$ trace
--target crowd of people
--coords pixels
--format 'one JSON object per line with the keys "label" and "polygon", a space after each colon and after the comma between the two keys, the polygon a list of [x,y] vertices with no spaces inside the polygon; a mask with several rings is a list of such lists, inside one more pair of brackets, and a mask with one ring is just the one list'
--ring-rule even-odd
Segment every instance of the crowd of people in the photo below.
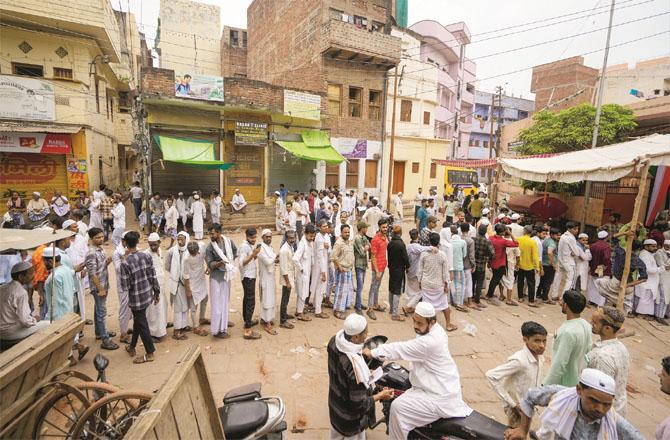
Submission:
{"label": "crowd of people", "polygon": [[[57,192],[49,205],[37,192],[27,206],[15,192],[8,202],[9,227],[47,221],[49,228],[72,231],[73,235],[56,241],[55,248],[43,244],[32,252],[0,254],[0,329],[3,343],[17,343],[47,323],[74,311],[93,327],[102,349],[119,349],[115,332],[108,330],[106,300],[112,289],[109,270],[115,270],[119,307],[118,340],[137,364],[155,360],[155,344],[164,340],[172,326],[171,337],[182,342],[192,335],[227,339],[231,336],[229,315],[233,282],[242,284],[243,339],[261,339],[261,330],[271,336],[317,319],[337,318],[345,321],[345,332],[332,352],[342,351],[353,364],[361,356],[411,360],[416,368],[436,345],[444,346],[440,365],[453,364],[456,381],[459,374],[448,352],[446,334],[458,329],[451,319],[451,308],[463,313],[478,313],[489,307],[547,307],[558,303],[567,320],[555,334],[551,370],[541,382],[541,360],[548,332],[540,323],[526,322],[521,330],[525,346],[503,365],[488,372],[487,377],[502,400],[512,428],[508,438],[521,438],[536,405],[553,405],[552,395],[565,395],[562,408],[569,408],[578,398],[555,386],[583,389],[594,389],[612,397],[616,411],[624,416],[629,359],[625,346],[615,339],[626,317],[640,316],[666,326],[670,302],[670,235],[667,220],[657,222],[650,232],[636,223],[621,224],[617,213],[592,236],[581,232],[578,223],[538,222],[510,211],[504,203],[494,206],[485,194],[457,188],[454,195],[439,197],[435,189],[424,195],[420,187],[414,199],[414,222],[404,220],[403,194],[394,195],[387,211],[374,196],[332,188],[290,193],[282,184],[275,194],[275,230],[246,227],[243,241],[236,243],[223,232],[222,209],[246,216],[247,202],[239,189],[228,203],[216,190],[205,200],[201,191],[173,196],[150,195],[148,219],[143,207],[147,201],[138,181],[127,194],[114,193],[103,185],[89,197],[85,192],[72,202]],[[359,337],[368,323],[387,311],[394,322],[412,318],[417,335],[433,337],[433,343],[389,344],[370,353],[349,353],[360,346]],[[418,392],[395,402],[390,425],[392,438],[405,438],[409,431],[435,415],[449,416],[435,411],[435,401]],[[140,226],[151,223],[147,249],[140,250],[141,232],[126,229],[126,201],[130,199]],[[627,285],[624,314],[606,305],[616,303],[621,287],[628,240],[633,249]],[[446,395],[454,392],[453,375],[415,384],[429,394],[444,387]],[[604,424],[624,438],[638,438],[615,420]],[[563,438],[596,438],[588,436],[565,436],[566,421],[546,421]],[[75,339],[72,362],[82,358],[89,348]],[[579,316],[588,304],[599,307],[588,323]],[[388,307],[378,294],[388,271]],[[346,372],[359,386],[365,381],[355,368]],[[84,305],[87,290],[95,302],[92,314]],[[357,438],[335,427],[334,438]],[[467,412],[469,407],[452,403],[455,415]],[[273,247],[273,235],[281,235],[280,248]],[[110,239],[114,249],[110,256],[103,246]],[[145,354],[137,355],[138,339],[142,340]],[[409,223],[409,243],[403,237],[403,228]],[[347,322],[354,322],[356,334],[347,331]],[[365,301],[365,278],[372,278]],[[591,332],[602,338],[593,347]],[[597,429],[584,425],[584,434]],[[590,370],[605,372],[607,380]],[[436,323],[441,314],[445,327]],[[288,310],[293,296],[296,307]],[[373,398],[389,398],[387,392]],[[543,383],[542,392],[532,390]],[[258,299],[259,317],[254,318]]]}

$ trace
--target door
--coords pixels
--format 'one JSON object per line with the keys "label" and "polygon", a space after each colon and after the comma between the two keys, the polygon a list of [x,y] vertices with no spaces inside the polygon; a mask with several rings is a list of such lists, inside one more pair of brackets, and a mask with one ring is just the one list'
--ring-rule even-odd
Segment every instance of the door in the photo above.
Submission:
{"label": "door", "polygon": [[364,188],[377,188],[377,182],[378,160],[366,160],[365,165],[365,182]]}
{"label": "door", "polygon": [[235,189],[239,188],[247,203],[262,203],[264,200],[263,188],[265,147],[240,146],[233,143],[228,135],[226,138],[226,149],[225,153],[226,161],[235,165],[224,172],[225,182],[225,199],[229,202],[234,194]]}
{"label": "door", "polygon": [[404,192],[405,163],[400,161],[394,161],[393,170],[392,193],[396,194],[399,192]]}

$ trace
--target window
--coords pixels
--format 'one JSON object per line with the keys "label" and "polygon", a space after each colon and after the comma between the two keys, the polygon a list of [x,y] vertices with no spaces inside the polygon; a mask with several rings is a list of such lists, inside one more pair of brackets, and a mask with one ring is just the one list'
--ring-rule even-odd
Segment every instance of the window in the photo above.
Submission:
{"label": "window", "polygon": [[412,162],[412,173],[416,174],[419,173],[419,162]]}
{"label": "window", "polygon": [[341,116],[342,85],[328,84],[328,95],[329,111],[329,115],[336,116]]}
{"label": "window", "polygon": [[369,90],[369,119],[377,121],[381,119],[381,100],[382,92],[374,90]]}
{"label": "window", "polygon": [[12,63],[12,73],[16,75],[28,76],[33,77],[43,77],[43,66],[37,65],[26,64],[18,63]]}
{"label": "window", "polygon": [[365,175],[364,188],[376,188],[377,186],[378,160],[366,160],[365,165]]}
{"label": "window", "polygon": [[524,119],[528,118],[528,113],[527,111],[523,111],[519,110],[518,113],[518,119]]}
{"label": "window", "polygon": [[130,109],[132,105],[129,94],[129,92],[121,91],[118,92],[119,96],[118,98],[119,100],[119,113],[129,113]]}
{"label": "window", "polygon": [[243,31],[242,34],[242,46],[243,48],[247,48],[248,35],[246,31]]}
{"label": "window", "polygon": [[423,124],[426,125],[430,125],[430,112],[424,111],[423,114]]}
{"label": "window", "polygon": [[99,81],[97,77],[95,79],[94,85],[95,91],[96,109],[97,113],[100,113],[100,102],[99,85]]}
{"label": "window", "polygon": [[339,186],[339,165],[326,165],[326,176],[325,183],[326,187],[335,186]]}
{"label": "window", "polygon": [[359,163],[359,160],[353,159],[346,163],[346,182],[345,187],[354,189],[358,188]]}
{"label": "window", "polygon": [[114,120],[114,99],[113,97],[108,95],[109,96],[108,101],[109,99],[109,110],[110,116],[112,123]]}
{"label": "window", "polygon": [[460,100],[461,98],[461,80],[458,80],[457,87],[457,98],[455,99]]}
{"label": "window", "polygon": [[350,117],[354,117],[361,118],[362,88],[353,87],[349,87],[349,113],[348,113]]}
{"label": "window", "polygon": [[238,47],[239,43],[239,32],[236,30],[231,30],[230,33],[230,42],[231,46],[236,47]]}
{"label": "window", "polygon": [[488,141],[483,141],[483,147],[486,148],[488,147]]}
{"label": "window", "polygon": [[353,20],[354,18],[354,24],[357,26],[367,28],[368,20],[364,17],[354,15]]}
{"label": "window", "polygon": [[430,168],[430,178],[432,179],[436,178],[436,173],[437,169],[436,168],[437,164],[435,163],[431,163]]}
{"label": "window", "polygon": [[405,122],[411,122],[412,105],[412,101],[410,100],[401,100],[400,121]]}
{"label": "window", "polygon": [[72,79],[73,77],[72,69],[70,69],[54,67],[53,70],[53,76],[54,78],[65,79]]}
{"label": "window", "polygon": [[385,28],[384,24],[379,22],[373,21],[372,22],[372,29],[373,31],[384,32],[384,28]]}
{"label": "window", "polygon": [[475,146],[475,142],[474,139],[470,139],[469,141],[469,145],[470,147]]}

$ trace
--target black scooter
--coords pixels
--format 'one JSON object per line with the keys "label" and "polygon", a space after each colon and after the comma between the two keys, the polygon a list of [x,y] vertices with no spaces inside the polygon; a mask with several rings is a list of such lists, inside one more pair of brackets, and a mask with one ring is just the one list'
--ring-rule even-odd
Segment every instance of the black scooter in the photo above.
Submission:
{"label": "black scooter", "polygon": [[[413,430],[409,435],[409,440],[499,440],[504,439],[504,433],[508,427],[474,410],[469,416],[458,418],[448,418],[440,419],[428,425]],[[385,374],[375,383],[375,393],[380,391],[384,388],[390,388],[394,390],[394,399],[382,401],[382,410],[384,417],[376,422],[370,429],[373,429],[382,423],[386,423],[388,432],[388,423],[390,411],[393,400],[411,387],[408,370],[397,363],[392,362],[385,364],[378,360],[373,359],[366,361],[371,371],[381,366]],[[386,342],[388,337],[382,336],[374,336],[366,341],[364,347],[372,349]]]}

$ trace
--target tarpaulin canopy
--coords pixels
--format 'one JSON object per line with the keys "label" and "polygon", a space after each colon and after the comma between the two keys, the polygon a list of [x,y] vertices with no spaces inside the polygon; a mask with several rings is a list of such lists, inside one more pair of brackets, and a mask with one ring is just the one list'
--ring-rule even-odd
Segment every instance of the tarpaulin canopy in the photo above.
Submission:
{"label": "tarpaulin canopy", "polygon": [[207,169],[213,169],[226,170],[234,165],[223,161],[216,160],[215,150],[215,146],[212,141],[159,135],[154,135],[154,139],[161,150],[163,156],[163,160]]}
{"label": "tarpaulin canopy", "polygon": [[318,161],[322,160],[329,164],[334,165],[343,162],[345,159],[338,151],[333,148],[325,132],[314,130],[310,130],[301,132],[302,141],[274,141],[280,146],[291,153],[295,156],[305,159]]}
{"label": "tarpaulin canopy", "polygon": [[54,234],[53,230],[49,230],[45,229],[24,230],[25,229],[0,229],[0,253],[9,250],[26,250],[36,248],[42,244],[49,243],[74,235],[75,233],[69,230],[57,230]]}
{"label": "tarpaulin canopy", "polygon": [[528,180],[541,182],[550,181],[573,183],[587,180],[594,181],[614,181],[627,175],[644,161],[649,160],[651,166],[670,165],[670,134],[655,134],[642,138],[602,147],[577,151],[546,158],[530,158],[520,159],[504,158],[500,159],[503,170],[508,174]]}
{"label": "tarpaulin canopy", "polygon": [[536,217],[540,219],[558,218],[566,212],[568,211],[568,206],[561,200],[551,196],[519,195],[513,195],[508,202],[508,207],[517,212],[531,213]]}

